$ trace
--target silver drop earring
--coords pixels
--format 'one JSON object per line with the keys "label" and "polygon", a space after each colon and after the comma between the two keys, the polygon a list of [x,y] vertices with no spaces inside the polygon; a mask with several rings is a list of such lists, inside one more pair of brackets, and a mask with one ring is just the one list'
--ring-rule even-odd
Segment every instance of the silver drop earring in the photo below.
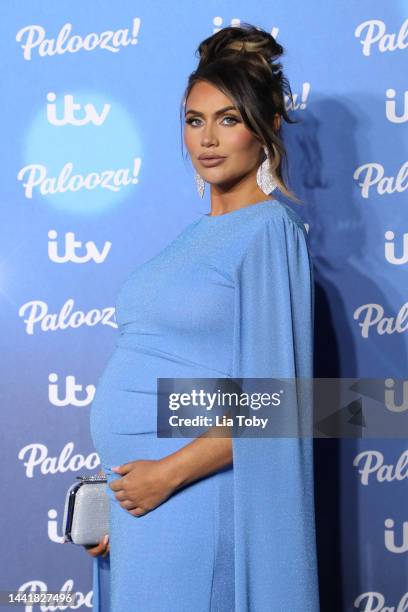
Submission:
{"label": "silver drop earring", "polygon": [[268,149],[265,145],[263,148],[266,156],[266,158],[259,167],[257,173],[256,179],[259,187],[266,195],[268,195],[277,188],[277,185],[273,178],[270,168],[270,161]]}
{"label": "silver drop earring", "polygon": [[203,179],[198,172],[195,172],[195,179],[197,190],[198,192],[200,197],[203,198],[205,189],[205,183]]}

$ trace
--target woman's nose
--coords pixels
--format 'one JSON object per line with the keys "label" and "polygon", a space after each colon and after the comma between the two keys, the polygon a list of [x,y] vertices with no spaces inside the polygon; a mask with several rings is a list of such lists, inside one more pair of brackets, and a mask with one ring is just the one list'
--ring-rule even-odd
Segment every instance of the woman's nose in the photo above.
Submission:
{"label": "woman's nose", "polygon": [[207,124],[204,128],[202,133],[201,144],[203,146],[208,146],[213,144],[217,144],[217,138],[214,127],[210,124]]}

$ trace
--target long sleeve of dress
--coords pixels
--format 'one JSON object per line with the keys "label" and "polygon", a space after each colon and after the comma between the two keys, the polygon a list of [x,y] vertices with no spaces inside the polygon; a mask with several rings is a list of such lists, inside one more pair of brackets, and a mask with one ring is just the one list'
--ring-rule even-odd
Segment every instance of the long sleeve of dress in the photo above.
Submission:
{"label": "long sleeve of dress", "polygon": [[[235,612],[315,612],[319,610],[314,514],[313,467],[313,438],[234,437],[233,441],[234,491],[235,567]],[[313,377],[313,322],[314,300],[313,271],[307,244],[307,235],[302,223],[294,221],[289,215],[277,214],[268,219],[250,240],[236,272],[235,320],[232,377],[271,378]],[[310,402],[302,406],[303,418],[311,422],[312,406]]]}

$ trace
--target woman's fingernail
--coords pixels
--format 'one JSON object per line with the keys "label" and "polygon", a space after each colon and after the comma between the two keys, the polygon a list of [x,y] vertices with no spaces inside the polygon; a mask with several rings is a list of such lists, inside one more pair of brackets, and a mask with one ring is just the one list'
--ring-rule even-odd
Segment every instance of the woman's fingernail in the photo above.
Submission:
{"label": "woman's fingernail", "polygon": [[105,546],[108,542],[109,540],[109,535],[105,535],[104,540],[104,541]]}

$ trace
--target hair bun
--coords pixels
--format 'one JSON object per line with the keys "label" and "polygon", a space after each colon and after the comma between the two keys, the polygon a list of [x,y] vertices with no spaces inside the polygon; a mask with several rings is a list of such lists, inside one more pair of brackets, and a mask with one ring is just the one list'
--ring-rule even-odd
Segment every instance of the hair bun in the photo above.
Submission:
{"label": "hair bun", "polygon": [[200,60],[200,66],[216,61],[245,59],[247,61],[260,61],[268,65],[268,68],[272,70],[282,67],[279,65],[273,65],[273,62],[284,53],[283,47],[278,43],[273,36],[264,30],[243,22],[242,26],[232,26],[224,28],[201,42],[198,48]]}

